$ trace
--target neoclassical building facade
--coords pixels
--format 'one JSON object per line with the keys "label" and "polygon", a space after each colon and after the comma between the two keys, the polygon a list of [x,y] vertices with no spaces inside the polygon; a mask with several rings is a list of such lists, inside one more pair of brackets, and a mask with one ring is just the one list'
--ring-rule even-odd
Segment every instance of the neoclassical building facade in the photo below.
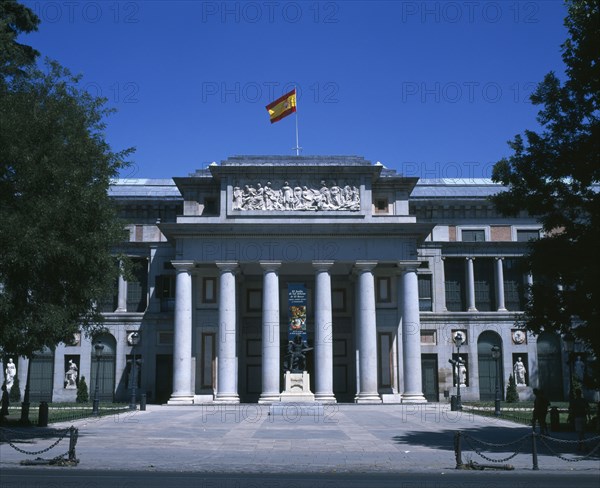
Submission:
{"label": "neoclassical building facade", "polygon": [[[311,390],[319,402],[400,403],[444,401],[460,385],[463,400],[493,399],[496,376],[504,392],[509,374],[517,374],[519,395],[530,399],[532,386],[544,387],[552,399],[562,399],[569,386],[568,359],[560,337],[549,334],[531,336],[516,326],[527,297],[527,286],[534,279],[522,265],[528,240],[539,236],[541,225],[525,214],[510,219],[497,214],[487,197],[504,189],[488,180],[418,180],[355,156],[238,156],[171,180],[124,179],[116,181],[109,191],[126,223],[129,237],[117,251],[128,255],[136,265],[134,279],[117,281],[114,295],[98,303],[105,313],[107,333],[93,340],[79,335],[73,342],[36,355],[31,366],[33,399],[75,400],[73,384],[64,378],[77,365],[77,383],[83,375],[91,391],[98,385],[102,400],[127,400],[133,383],[151,402],[174,404],[279,402],[283,387],[283,365],[290,338],[300,333],[311,348],[306,358]],[[26,361],[18,359],[20,385],[25,385]],[[297,289],[303,290],[301,308],[290,300]],[[465,366],[458,372],[449,361],[461,357]],[[577,355],[585,373],[586,355],[582,352]],[[500,358],[492,357],[492,346],[500,347]],[[463,341],[459,351],[453,339],[459,334]],[[94,344],[103,344],[99,355]]]}

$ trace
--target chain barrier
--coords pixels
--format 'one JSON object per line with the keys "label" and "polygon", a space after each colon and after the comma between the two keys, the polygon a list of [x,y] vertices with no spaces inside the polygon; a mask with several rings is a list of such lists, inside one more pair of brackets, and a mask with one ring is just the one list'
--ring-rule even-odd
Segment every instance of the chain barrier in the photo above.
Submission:
{"label": "chain barrier", "polygon": [[[519,453],[523,444],[530,436],[529,434],[522,437],[516,441],[505,444],[494,444],[485,442],[465,434],[463,436],[471,448],[475,452],[484,459],[490,462],[497,463],[502,463],[510,460],[517,456]],[[518,444],[516,451],[512,454],[504,458],[500,459],[494,459],[489,457],[482,453],[482,448],[476,447],[470,442],[471,440],[479,443],[485,446],[489,446],[497,448],[510,446]]]}
{"label": "chain barrier", "polygon": [[[531,438],[532,446],[533,469],[538,470],[536,439],[539,439],[547,449],[550,454],[568,462],[578,462],[588,459],[596,453],[600,451],[600,436],[584,439],[583,443],[598,442],[595,447],[585,455],[582,454],[575,458],[565,457],[550,446],[548,442],[553,441],[561,444],[572,445],[577,444],[581,445],[582,442],[578,440],[567,440],[559,439],[540,434],[533,433],[525,435],[514,441],[502,444],[486,442],[475,438],[463,432],[458,431],[455,435],[454,446],[457,463],[456,469],[460,469],[464,468],[462,461],[461,439],[465,440],[470,448],[477,454],[487,461],[494,463],[503,463],[512,459],[520,453],[526,441]],[[495,459],[488,456],[481,451],[485,448],[505,448],[511,446],[517,446],[514,452],[501,459]]]}
{"label": "chain barrier", "polygon": [[[591,438],[585,439],[583,441],[575,440],[567,440],[559,439],[543,435],[538,435],[542,443],[548,450],[551,454],[565,461],[570,462],[579,462],[589,458],[595,454],[596,452],[600,450],[600,436],[596,436]],[[579,455],[577,458],[572,458],[566,457],[554,450],[546,441],[553,441],[559,444],[566,444],[571,445],[592,442],[599,441],[596,445],[591,451],[586,454]]]}
{"label": "chain barrier", "polygon": [[[51,464],[55,464],[66,461],[65,459],[68,455],[68,461],[72,463],[78,463],[75,454],[75,448],[78,437],[78,429],[73,426],[71,426],[64,431],[55,442],[46,448],[36,451],[28,451],[20,448],[14,444],[6,434],[11,433],[22,436],[22,432],[6,429],[0,429],[1,440],[20,453],[31,456],[36,456],[48,452],[59,444],[65,437],[69,436],[70,440],[69,446],[69,450],[65,453],[55,457],[46,463]],[[32,434],[28,439],[33,439],[37,437],[36,434]]]}

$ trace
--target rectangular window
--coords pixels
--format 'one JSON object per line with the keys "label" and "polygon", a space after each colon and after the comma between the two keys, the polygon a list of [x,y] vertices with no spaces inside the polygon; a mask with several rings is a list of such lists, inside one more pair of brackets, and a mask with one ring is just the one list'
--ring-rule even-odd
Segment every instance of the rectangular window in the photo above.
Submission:
{"label": "rectangular window", "polygon": [[146,258],[132,258],[132,275],[133,275],[132,279],[127,282],[127,312],[145,312],[147,305],[148,271],[148,262]]}
{"label": "rectangular window", "polygon": [[436,335],[436,331],[434,330],[421,330],[420,334],[421,338],[421,344],[424,345],[436,345],[437,341]]}
{"label": "rectangular window", "polygon": [[332,308],[334,312],[346,312],[346,289],[332,289]]}
{"label": "rectangular window", "polygon": [[386,198],[377,198],[375,201],[375,213],[378,214],[385,214],[389,213],[389,206],[388,199]]}
{"label": "rectangular window", "polygon": [[382,303],[391,303],[391,281],[389,277],[382,277],[376,279],[377,287],[377,302]]}
{"label": "rectangular window", "polygon": [[201,374],[201,389],[213,389],[215,373],[214,369],[215,355],[215,334],[211,333],[202,333],[202,351]]}
{"label": "rectangular window", "polygon": [[209,304],[213,304],[217,302],[216,293],[216,277],[204,277],[202,283],[202,303]]}
{"label": "rectangular window", "polygon": [[259,312],[262,308],[262,290],[258,289],[248,289],[246,298],[247,306],[247,312]]}
{"label": "rectangular window", "polygon": [[538,229],[517,229],[516,234],[517,242],[526,242],[537,239],[541,236]]}
{"label": "rectangular window", "polygon": [[432,275],[426,274],[428,275],[418,275],[418,282],[419,304],[419,311],[432,311]]}
{"label": "rectangular window", "polygon": [[445,289],[446,307],[448,311],[466,311],[465,290],[465,263],[464,259],[458,258],[447,258],[444,260],[445,280]]}
{"label": "rectangular window", "polygon": [[393,341],[391,333],[380,333],[379,336],[378,352],[379,364],[378,373],[379,379],[378,377],[379,388],[391,388],[393,384]]}
{"label": "rectangular window", "polygon": [[485,242],[485,230],[462,230],[462,242]]}
{"label": "rectangular window", "polygon": [[160,275],[156,276],[155,289],[155,297],[160,300],[160,308],[161,312],[167,312],[174,311],[175,307],[175,285],[176,279],[175,275],[170,274],[168,275]]}
{"label": "rectangular window", "polygon": [[504,282],[505,304],[506,308],[510,311],[519,311],[523,310],[525,305],[524,264],[522,259],[516,258],[504,258],[503,267]]}
{"label": "rectangular window", "polygon": [[478,311],[491,311],[496,310],[495,306],[495,285],[494,264],[493,259],[479,258],[474,260],[474,277],[475,305]]}

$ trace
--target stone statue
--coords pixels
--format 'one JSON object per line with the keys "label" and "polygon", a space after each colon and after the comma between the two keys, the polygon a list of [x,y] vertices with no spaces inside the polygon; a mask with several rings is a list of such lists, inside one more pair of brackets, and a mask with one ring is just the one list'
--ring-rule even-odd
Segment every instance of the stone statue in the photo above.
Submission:
{"label": "stone statue", "polygon": [[284,370],[293,373],[302,373],[306,368],[306,352],[312,350],[300,335],[296,335],[293,341],[289,341],[286,355],[284,361]]}
{"label": "stone statue", "polygon": [[466,386],[466,382],[467,372],[466,366],[462,357],[458,357],[458,361],[456,365],[455,366],[455,371],[456,379],[460,384],[460,386]]}
{"label": "stone statue", "polygon": [[77,387],[76,382],[78,374],[78,370],[77,365],[72,361],[74,360],[69,360],[68,370],[65,374],[65,389],[76,389]]}
{"label": "stone statue", "polygon": [[526,385],[526,379],[525,377],[526,373],[526,369],[522,361],[522,357],[518,357],[518,358],[514,365],[514,375],[515,381],[517,385]]}
{"label": "stone statue", "polygon": [[10,392],[11,389],[13,385],[15,376],[16,376],[16,367],[14,363],[12,358],[9,358],[8,361],[5,371],[5,381],[8,392]]}

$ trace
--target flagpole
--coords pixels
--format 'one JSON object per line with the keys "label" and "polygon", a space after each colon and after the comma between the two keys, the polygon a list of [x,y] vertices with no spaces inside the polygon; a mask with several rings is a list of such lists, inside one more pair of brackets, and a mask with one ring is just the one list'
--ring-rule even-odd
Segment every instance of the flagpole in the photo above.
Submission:
{"label": "flagpole", "polygon": [[298,93],[296,87],[297,86],[294,86],[294,90],[296,94],[296,112],[295,110],[296,115],[295,119],[296,139],[296,147],[294,148],[296,151],[296,156],[299,156],[300,154],[301,147],[299,146],[298,119]]}

